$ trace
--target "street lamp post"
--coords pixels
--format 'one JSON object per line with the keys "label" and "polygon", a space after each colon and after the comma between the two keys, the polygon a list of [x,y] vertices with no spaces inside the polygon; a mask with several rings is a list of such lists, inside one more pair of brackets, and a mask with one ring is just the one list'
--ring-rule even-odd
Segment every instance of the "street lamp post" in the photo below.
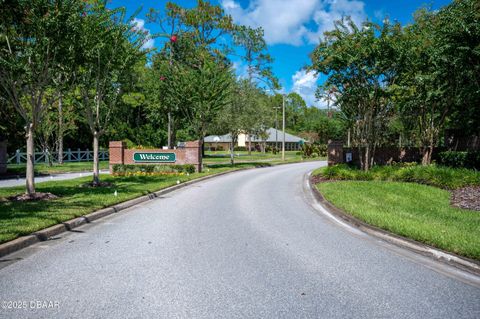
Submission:
{"label": "street lamp post", "polygon": [[285,94],[283,94],[282,97],[282,112],[283,110],[282,118],[283,116],[282,123],[283,138],[282,143],[282,161],[285,161]]}

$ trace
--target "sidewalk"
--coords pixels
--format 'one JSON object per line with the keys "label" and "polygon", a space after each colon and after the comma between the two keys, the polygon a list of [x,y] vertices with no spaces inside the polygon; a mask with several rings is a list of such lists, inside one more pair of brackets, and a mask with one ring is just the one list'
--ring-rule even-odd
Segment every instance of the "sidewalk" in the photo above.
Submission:
{"label": "sidewalk", "polygon": [[[74,179],[76,178],[88,176],[94,174],[90,171],[83,171],[85,172],[64,173],[54,174],[42,176],[35,177],[35,183],[39,183],[49,181],[54,181]],[[0,188],[10,187],[15,186],[25,185],[25,177],[20,177],[18,178],[14,178],[10,179],[0,180]],[[100,170],[100,174],[109,174],[109,170]]]}

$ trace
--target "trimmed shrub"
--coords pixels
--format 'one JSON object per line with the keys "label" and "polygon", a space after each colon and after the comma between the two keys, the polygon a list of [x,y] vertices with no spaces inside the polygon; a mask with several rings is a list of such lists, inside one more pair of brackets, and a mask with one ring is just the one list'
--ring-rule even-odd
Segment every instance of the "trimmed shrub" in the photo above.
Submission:
{"label": "trimmed shrub", "polygon": [[392,181],[411,182],[433,186],[446,189],[455,189],[468,186],[475,186],[480,185],[480,172],[462,168],[454,168],[432,165],[426,166],[409,164],[408,166],[399,165],[383,166],[375,166],[366,172],[344,164],[327,167],[321,170],[319,174],[329,179],[336,180],[361,180],[368,181],[373,180]]}
{"label": "trimmed shrub", "polygon": [[274,146],[267,145],[265,149],[266,152],[269,153],[277,154],[278,153],[278,149]]}
{"label": "trimmed shrub", "polygon": [[306,143],[302,145],[302,156],[305,158],[312,158],[322,156],[326,156],[327,154],[327,145],[323,144],[312,144]]}
{"label": "trimmed shrub", "polygon": [[448,151],[442,152],[438,155],[440,164],[451,167],[461,167],[475,169],[480,170],[480,152],[470,152]]}
{"label": "trimmed shrub", "polygon": [[130,175],[160,175],[177,174],[194,173],[195,169],[194,165],[190,164],[182,165],[128,165],[116,164],[112,166],[113,175],[117,176]]}
{"label": "trimmed shrub", "polygon": [[234,146],[234,151],[247,151],[247,148],[243,146],[236,146],[235,148]]}

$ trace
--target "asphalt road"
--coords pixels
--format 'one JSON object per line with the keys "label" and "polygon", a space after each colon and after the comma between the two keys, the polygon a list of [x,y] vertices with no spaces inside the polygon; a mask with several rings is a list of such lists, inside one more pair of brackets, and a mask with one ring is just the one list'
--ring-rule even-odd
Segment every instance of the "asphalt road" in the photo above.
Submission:
{"label": "asphalt road", "polygon": [[[0,264],[0,297],[3,308],[6,301],[25,302],[27,309],[11,310],[1,309],[0,317],[7,318],[308,318],[480,318],[480,289],[455,278],[433,270],[413,258],[407,258],[366,235],[349,231],[313,210],[304,191],[303,175],[320,165],[317,161],[239,172],[219,177],[170,193],[164,197],[111,216],[53,240],[36,245],[4,258]],[[29,309],[52,305],[51,309]]]}
{"label": "asphalt road", "polygon": [[[35,177],[35,183],[40,183],[49,181],[53,181],[66,180],[73,179],[81,177],[90,176],[94,173],[91,172],[76,172],[72,173],[65,173],[53,174],[46,176],[39,176]],[[25,178],[23,177],[21,178],[17,178],[0,180],[0,188],[16,186],[25,185]],[[100,170],[100,174],[107,174],[110,172],[107,170]]]}

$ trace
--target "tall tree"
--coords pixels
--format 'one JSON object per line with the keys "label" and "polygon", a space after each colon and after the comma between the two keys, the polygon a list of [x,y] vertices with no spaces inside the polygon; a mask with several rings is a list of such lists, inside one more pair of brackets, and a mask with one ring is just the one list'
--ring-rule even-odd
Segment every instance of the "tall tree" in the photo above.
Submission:
{"label": "tall tree", "polygon": [[[247,72],[247,80],[253,85],[266,87],[275,90],[280,88],[278,80],[274,75],[272,69],[273,58],[268,53],[267,45],[264,39],[264,32],[262,28],[251,28],[253,27],[239,25],[235,27],[232,33],[234,42],[236,46],[237,51],[236,55],[240,57],[241,61],[246,64]],[[248,130],[249,128],[254,129],[256,120],[254,116],[250,120],[250,125],[246,125],[246,129],[245,133],[248,140],[248,152],[251,153],[251,140],[254,132]]]}
{"label": "tall tree", "polygon": [[81,45],[83,49],[81,59],[81,67],[77,77],[80,83],[79,87],[81,98],[81,108],[85,113],[87,122],[93,137],[93,186],[99,185],[99,161],[98,157],[99,145],[99,139],[106,131],[107,126],[123,92],[123,82],[135,65],[138,60],[145,52],[140,50],[146,39],[146,35],[132,25],[133,16],[125,20],[125,8],[110,10],[106,7],[107,1],[95,1],[88,9],[83,19]]}
{"label": "tall tree", "polygon": [[46,109],[52,102],[45,93],[52,84],[59,68],[70,61],[70,57],[78,50],[77,44],[79,35],[80,21],[83,3],[73,0],[63,0],[51,1],[47,0],[35,1],[28,1],[16,0],[2,3],[0,11],[0,84],[9,101],[22,117],[25,123],[25,133],[27,148],[26,192],[31,196],[35,195],[34,172],[34,156],[35,148],[34,137],[36,129],[42,121]]}
{"label": "tall tree", "polygon": [[401,32],[401,27],[397,24],[391,25],[388,21],[382,26],[367,22],[362,27],[358,27],[350,18],[335,22],[335,30],[325,33],[325,38],[315,49],[311,55],[312,63],[311,69],[326,74],[328,78],[324,86],[325,88],[334,87],[338,90],[336,103],[354,129],[353,140],[359,151],[362,169],[367,170],[372,166],[375,150],[379,143],[379,138],[388,122],[393,109],[389,87],[396,79],[396,65],[392,63],[395,53],[394,46]]}
{"label": "tall tree", "polygon": [[422,149],[423,154],[422,161],[424,165],[430,164],[434,148],[439,141],[441,132],[449,122],[453,125],[461,128],[471,134],[480,133],[478,129],[480,123],[478,107],[480,100],[480,9],[478,1],[467,0],[456,1],[438,11],[433,12],[423,9],[416,12],[414,24],[406,27],[399,50],[397,63],[401,66],[398,85],[393,88],[397,91],[396,100],[400,108],[401,117],[405,126],[411,128],[414,138]]}
{"label": "tall tree", "polygon": [[202,141],[206,134],[211,129],[217,115],[230,101],[233,82],[233,73],[230,67],[211,59],[206,59],[200,68],[192,68],[179,64],[176,67],[175,71],[168,81],[168,88],[166,93],[179,99],[178,105],[182,106],[180,110],[188,122],[195,134],[196,138]]}
{"label": "tall tree", "polygon": [[234,28],[233,35],[234,42],[237,46],[239,52],[237,54],[246,65],[247,69],[247,77],[250,82],[254,82],[272,89],[279,89],[278,79],[274,75],[272,69],[273,58],[268,53],[267,45],[264,39],[264,32],[262,28],[252,28],[248,26],[243,26],[241,25]]}

